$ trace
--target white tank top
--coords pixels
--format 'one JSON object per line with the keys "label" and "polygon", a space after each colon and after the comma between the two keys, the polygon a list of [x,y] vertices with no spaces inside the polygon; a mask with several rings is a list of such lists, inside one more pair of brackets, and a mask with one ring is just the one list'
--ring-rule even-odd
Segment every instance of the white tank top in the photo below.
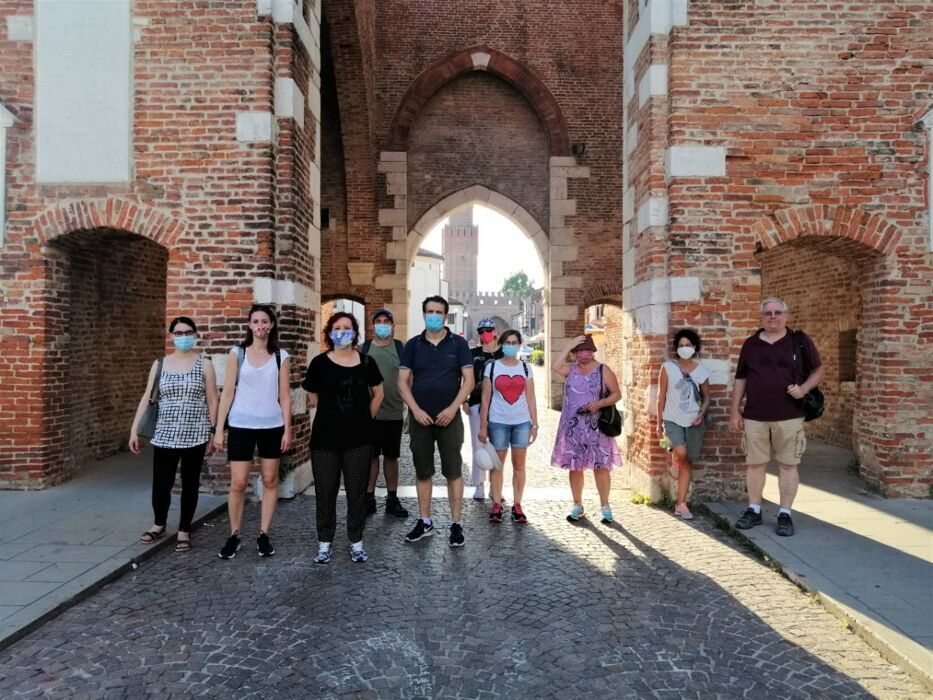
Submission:
{"label": "white tank top", "polygon": [[[284,425],[284,420],[279,400],[279,373],[274,353],[263,366],[258,368],[252,366],[247,357],[239,369],[239,377],[233,402],[228,418],[229,426],[238,428],[261,429],[276,428]],[[228,362],[237,363],[238,351],[235,347],[228,357]],[[285,350],[279,349],[282,365],[289,356]]]}
{"label": "white tank top", "polygon": [[668,379],[666,399],[662,418],[683,427],[690,427],[696,418],[700,409],[700,404],[696,398],[696,394],[701,384],[710,378],[708,371],[700,363],[689,375],[696,389],[686,379],[678,363],[673,361],[663,363]]}

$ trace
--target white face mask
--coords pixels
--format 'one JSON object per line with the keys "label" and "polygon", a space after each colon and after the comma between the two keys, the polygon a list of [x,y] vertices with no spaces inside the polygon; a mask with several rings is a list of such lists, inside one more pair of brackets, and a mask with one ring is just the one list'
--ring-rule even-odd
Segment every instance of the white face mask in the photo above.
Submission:
{"label": "white face mask", "polygon": [[695,353],[695,349],[690,346],[682,346],[677,348],[677,354],[683,359],[690,359]]}

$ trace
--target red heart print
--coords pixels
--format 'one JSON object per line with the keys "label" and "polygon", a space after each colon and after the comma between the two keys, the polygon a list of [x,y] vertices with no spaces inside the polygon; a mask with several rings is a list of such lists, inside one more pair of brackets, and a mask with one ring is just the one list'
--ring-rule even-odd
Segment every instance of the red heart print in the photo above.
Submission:
{"label": "red heart print", "polygon": [[501,375],[495,378],[495,387],[502,395],[509,404],[515,404],[525,390],[526,383],[525,378],[519,375],[509,376]]}

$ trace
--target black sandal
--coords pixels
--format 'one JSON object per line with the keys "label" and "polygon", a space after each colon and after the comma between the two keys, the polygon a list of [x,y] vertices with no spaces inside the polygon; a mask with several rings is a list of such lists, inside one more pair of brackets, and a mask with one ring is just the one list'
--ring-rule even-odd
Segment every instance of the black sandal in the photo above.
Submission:
{"label": "black sandal", "polygon": [[161,531],[149,530],[143,533],[139,540],[141,544],[151,545],[164,535],[165,535],[166,529],[164,526]]}
{"label": "black sandal", "polygon": [[186,540],[178,539],[175,546],[174,551],[177,553],[188,553],[191,549],[191,540],[189,539]]}

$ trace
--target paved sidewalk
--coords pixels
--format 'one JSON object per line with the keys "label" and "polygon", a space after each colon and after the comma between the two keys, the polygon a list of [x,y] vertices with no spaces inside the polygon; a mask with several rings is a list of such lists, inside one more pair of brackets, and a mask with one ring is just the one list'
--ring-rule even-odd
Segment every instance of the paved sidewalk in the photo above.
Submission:
{"label": "paved sidewalk", "polygon": [[[152,552],[153,548],[138,543],[139,536],[152,524],[151,497],[151,455],[148,450],[141,455],[121,454],[95,464],[70,481],[47,490],[30,492],[0,491],[0,649],[20,637],[63,606],[92,591]],[[195,518],[196,523],[225,505],[226,498],[201,494]],[[159,539],[155,547],[173,542],[178,520],[178,499],[175,495],[168,519],[169,536]],[[196,533],[193,537],[196,547],[198,538]]]}
{"label": "paved sidewalk", "polygon": [[[813,444],[801,466],[801,484],[794,506],[795,537],[777,537],[774,528],[778,507],[776,467],[771,465],[765,491],[764,525],[741,533],[774,560],[792,580],[818,595],[826,608],[846,621],[871,644],[933,689],[933,500],[909,499],[890,500],[867,492],[861,480],[847,467],[852,453],[826,444]],[[733,524],[746,506],[745,501],[707,503],[713,513]]]}

